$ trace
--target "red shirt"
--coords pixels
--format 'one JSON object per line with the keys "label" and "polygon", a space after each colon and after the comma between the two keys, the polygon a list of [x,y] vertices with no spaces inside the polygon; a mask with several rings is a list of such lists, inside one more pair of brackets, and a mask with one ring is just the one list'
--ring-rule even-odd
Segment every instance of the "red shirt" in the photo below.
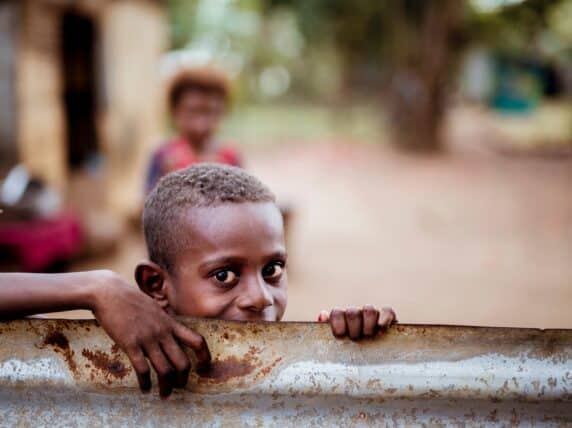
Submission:
{"label": "red shirt", "polygon": [[212,162],[241,167],[242,163],[238,152],[235,148],[228,146],[222,146],[218,148],[206,159],[200,159],[193,150],[190,144],[183,137],[178,137],[163,145],[156,150],[152,157],[150,165],[148,170],[146,184],[146,193],[150,192],[162,176],[174,171],[188,167],[196,163],[205,162]]}

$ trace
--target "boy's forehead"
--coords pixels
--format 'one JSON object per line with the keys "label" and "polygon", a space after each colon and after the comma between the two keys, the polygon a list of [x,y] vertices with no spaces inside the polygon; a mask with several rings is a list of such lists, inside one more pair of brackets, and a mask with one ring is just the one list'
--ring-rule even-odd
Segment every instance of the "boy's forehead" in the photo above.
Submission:
{"label": "boy's forehead", "polygon": [[274,203],[266,202],[264,203],[229,203],[206,207],[198,207],[190,208],[185,215],[181,225],[180,233],[185,235],[185,241],[189,242],[192,249],[201,251],[218,250],[240,247],[261,250],[267,249],[275,252],[277,247],[284,247],[284,235],[282,217],[278,208]]}

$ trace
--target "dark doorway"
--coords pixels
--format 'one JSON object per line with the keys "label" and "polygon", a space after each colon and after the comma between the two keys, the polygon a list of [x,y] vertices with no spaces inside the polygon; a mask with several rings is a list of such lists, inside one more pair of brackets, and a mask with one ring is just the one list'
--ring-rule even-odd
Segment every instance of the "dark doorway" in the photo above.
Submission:
{"label": "dark doorway", "polygon": [[64,100],[67,139],[68,163],[71,169],[76,169],[83,166],[98,154],[99,150],[96,122],[97,106],[96,93],[96,81],[97,77],[96,56],[97,31],[93,20],[88,17],[72,12],[68,12],[63,15],[62,30],[62,45]]}

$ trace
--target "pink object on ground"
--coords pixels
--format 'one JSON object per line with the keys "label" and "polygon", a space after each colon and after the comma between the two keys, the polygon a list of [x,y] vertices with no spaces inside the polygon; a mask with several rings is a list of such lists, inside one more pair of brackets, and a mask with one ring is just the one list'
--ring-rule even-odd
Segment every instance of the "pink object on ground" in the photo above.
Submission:
{"label": "pink object on ground", "polygon": [[83,232],[78,218],[73,213],[65,212],[55,217],[47,219],[36,219],[25,221],[0,224],[0,246],[13,249],[22,270],[29,272],[42,272],[56,262],[69,260],[81,250],[83,242]]}

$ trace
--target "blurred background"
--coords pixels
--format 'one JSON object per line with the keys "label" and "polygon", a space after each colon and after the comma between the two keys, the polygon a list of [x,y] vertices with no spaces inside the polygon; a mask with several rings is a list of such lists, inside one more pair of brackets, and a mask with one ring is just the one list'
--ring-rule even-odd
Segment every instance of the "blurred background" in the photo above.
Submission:
{"label": "blurred background", "polygon": [[413,322],[572,328],[572,0],[217,0],[0,0],[0,269],[43,272],[111,268],[130,280],[135,263],[146,256],[139,225],[145,173],[153,149],[173,132],[165,103],[165,82],[180,68],[214,64],[232,79],[232,101],[218,136],[235,143],[244,155],[245,167],[270,185],[291,212],[288,228],[289,298],[286,320],[314,320],[321,309],[369,303],[394,306],[401,322]]}

